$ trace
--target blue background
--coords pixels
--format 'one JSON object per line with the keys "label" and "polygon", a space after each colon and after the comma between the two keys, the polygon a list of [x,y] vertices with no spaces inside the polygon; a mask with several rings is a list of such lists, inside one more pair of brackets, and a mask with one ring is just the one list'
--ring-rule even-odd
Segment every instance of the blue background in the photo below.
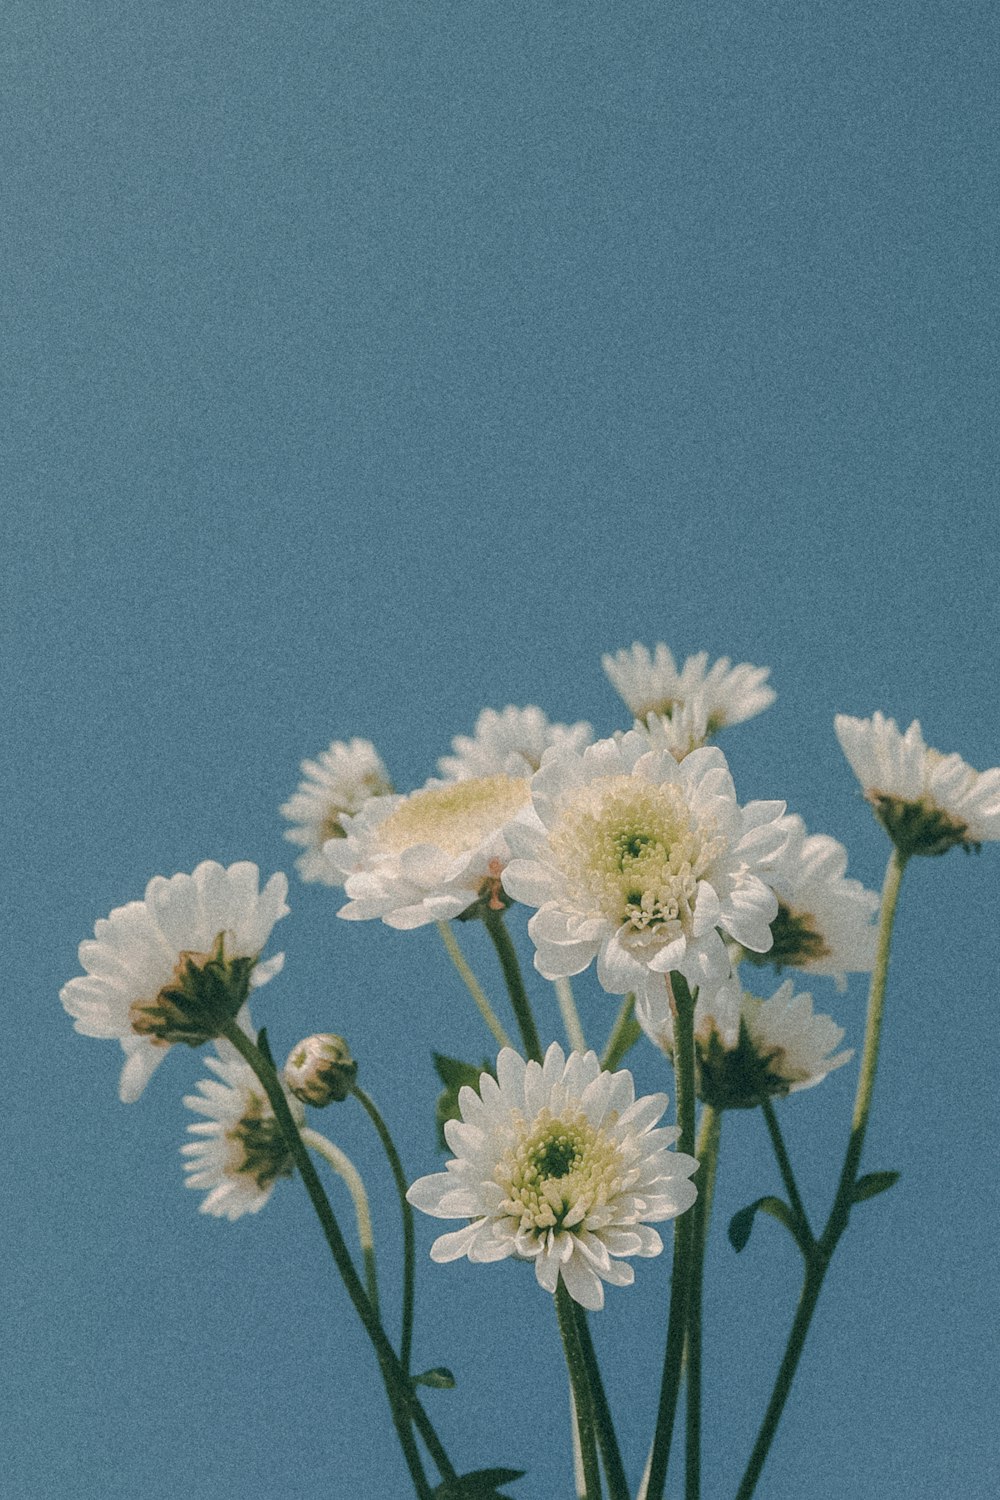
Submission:
{"label": "blue background", "polygon": [[[75,1036],[56,996],[97,916],[206,856],[292,870],[276,807],[295,789],[299,758],[356,733],[376,740],[401,787],[418,786],[483,706],[532,703],[608,733],[625,718],[598,658],[635,639],[771,665],[778,705],[724,738],[741,796],[777,796],[850,846],[852,873],[877,886],[887,851],[832,736],[835,711],[921,716],[929,742],[983,767],[1000,760],[996,662],[996,9],[989,4],[737,4],[179,3],[11,2],[2,21],[4,545],[5,1114],[2,1288],[12,1317],[4,1364],[7,1492],[18,1500],[372,1497],[407,1493],[370,1352],[333,1277],[300,1185],[282,1182],[262,1215],[231,1225],[200,1217],[177,1157],[199,1059],[178,1049],[134,1108],[117,1103],[118,1047]],[[867,1165],[903,1171],[895,1191],[858,1211],[829,1278],[796,1389],[759,1492],[770,1500],[995,1494],[997,849],[916,863],[906,878]],[[433,934],[336,921],[337,893],[292,882],[293,914],[278,929],[288,966],[255,1007],[282,1055],[305,1031],[344,1030],[395,1130],[412,1177],[434,1169],[432,1047],[481,1059],[490,1042]],[[457,1460],[524,1465],[521,1500],[569,1494],[564,1378],[552,1307],[523,1265],[432,1267],[422,1220],[417,1350],[422,1363],[452,1365],[460,1387],[426,1397]],[[727,1118],[709,1271],[706,1500],[734,1492],[798,1294],[796,1251],[769,1220],[737,1259],[722,1233],[729,1213],[778,1182],[758,1118]],[[660,1258],[593,1320],[635,1482],[650,1434],[669,1261]],[[850,1115],[854,1067],[781,1107],[810,1206],[825,1212]],[[388,1299],[398,1276],[395,1204],[364,1119],[350,1105],[320,1120],[371,1175]],[[859,1044],[866,987],[811,986]],[[591,975],[576,985],[589,1035],[600,1044],[615,1008]],[[479,934],[461,934],[495,997],[501,988]],[[640,1087],[662,1085],[659,1059],[636,1049]],[[551,1035],[558,1017],[539,980],[539,1010]]]}

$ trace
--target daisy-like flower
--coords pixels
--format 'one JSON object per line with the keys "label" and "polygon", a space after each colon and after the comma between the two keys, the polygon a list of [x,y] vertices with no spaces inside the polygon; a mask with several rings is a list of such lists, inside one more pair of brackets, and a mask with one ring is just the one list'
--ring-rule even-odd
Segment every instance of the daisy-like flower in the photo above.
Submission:
{"label": "daisy-like flower", "polygon": [[868,721],[837,714],[834,727],[842,749],[875,812],[902,855],[938,855],[959,844],[969,849],[985,841],[1000,839],[1000,767],[977,773],[957,753],[943,754],[925,745],[918,720],[902,735],[894,721],[877,712]]}
{"label": "daisy-like flower", "polygon": [[[786,981],[767,1001],[743,991],[735,978],[709,997],[698,996],[694,1019],[698,1092],[704,1102],[716,1108],[753,1108],[768,1097],[779,1097],[817,1084],[834,1069],[847,1063],[854,1054],[850,1050],[835,1052],[845,1033],[829,1016],[813,1013],[811,994],[794,992],[792,980]],[[673,1018],[665,997],[637,1004],[636,1014],[648,1037],[669,1056],[673,1056]]]}
{"label": "daisy-like flower", "polygon": [[281,969],[284,954],[258,962],[276,921],[288,913],[286,875],[276,872],[260,892],[258,866],[244,861],[227,867],[206,860],[191,873],[151,879],[142,901],[130,902],[96,923],[94,939],[81,943],[78,958],[87,975],[71,979],[59,992],[63,1006],[75,1019],[75,1029],[85,1035],[119,1040],[126,1056],[118,1090],[124,1103],[136,1101],[172,1043],[183,1042],[194,1047],[219,1034],[222,1024],[236,1016],[251,990],[273,977]]}
{"label": "daisy-like flower", "polygon": [[703,694],[697,693],[692,698],[676,706],[672,714],[650,713],[644,719],[637,719],[634,727],[635,733],[646,736],[650,749],[667,750],[679,761],[696,749],[704,745],[710,737],[709,714]]}
{"label": "daisy-like flower", "polygon": [[569,725],[550,723],[543,711],[535,706],[520,708],[509,706],[500,712],[486,708],[479,714],[472,736],[457,736],[452,741],[453,755],[440,758],[438,764],[442,777],[450,781],[491,776],[500,773],[515,777],[528,777],[539,768],[544,752],[552,746],[580,750],[593,740],[592,725],[582,721]]}
{"label": "daisy-like flower", "polygon": [[347,920],[382,919],[386,924],[403,930],[456,917],[481,898],[500,909],[500,875],[510,855],[504,829],[530,803],[529,779],[497,774],[448,782],[433,781],[407,796],[385,797],[369,801],[358,815],[344,818],[345,838],[327,843],[323,850],[342,878],[349,901],[337,914]]}
{"label": "daisy-like flower", "polygon": [[280,813],[294,825],[285,831],[285,838],[306,850],[294,863],[303,881],[336,885],[340,883],[337,873],[322,853],[325,842],[344,836],[343,816],[358,812],[368,798],[390,794],[393,789],[385,767],[373,744],[367,740],[355,738],[347,743],[335,741],[314,760],[305,760],[300,764],[304,777],[295,793],[280,809]]}
{"label": "daisy-like flower", "polygon": [[604,1305],[603,1282],[623,1286],[634,1282],[634,1270],[622,1257],[658,1255],[664,1246],[651,1224],[677,1216],[695,1202],[696,1190],[689,1178],[698,1165],[693,1157],[667,1150],[679,1136],[677,1128],[655,1128],[668,1103],[662,1093],[636,1099],[630,1072],[603,1073],[594,1052],[565,1054],[554,1042],[541,1065],[505,1048],[498,1056],[496,1080],[484,1072],[477,1091],[465,1085],[457,1095],[462,1119],[448,1121],[443,1129],[454,1156],[446,1171],[421,1178],[406,1193],[411,1204],[434,1217],[468,1219],[467,1225],[435,1240],[430,1257],[442,1263],[464,1256],[477,1263],[514,1257],[533,1260],[538,1284],[554,1295],[560,1276],[573,1299],[595,1311]]}
{"label": "daisy-like flower", "polygon": [[835,978],[839,990],[845,989],[847,972],[870,972],[874,964],[877,934],[873,921],[879,906],[879,895],[863,887],[857,880],[845,878],[848,855],[843,845],[827,835],[808,835],[801,817],[789,814],[780,823],[790,833],[787,845],[762,876],[778,898],[778,915],[771,924],[772,946],[766,953],[745,955],[754,964],[788,967]]}
{"label": "daisy-like flower", "polygon": [[733,666],[728,658],[721,658],[709,667],[708,653],[702,652],[686,659],[680,670],[668,646],[659,642],[652,653],[644,646],[635,642],[632,647],[602,658],[603,669],[637,720],[645,720],[650,713],[671,717],[677,706],[685,704],[697,694],[702,694],[708,718],[708,733],[713,734],[725,726],[741,722],[761,712],[774,702],[776,694],[766,681],[770,670],[743,663]]}
{"label": "daisy-like flower", "polygon": [[[208,1118],[187,1127],[195,1139],[181,1147],[187,1187],[207,1191],[199,1210],[232,1221],[247,1213],[257,1213],[268,1200],[278,1178],[292,1175],[294,1164],[271,1106],[252,1069],[226,1039],[216,1041],[217,1056],[206,1055],[205,1062],[215,1077],[198,1081],[196,1094],[183,1097],[186,1107]],[[303,1107],[285,1090],[294,1119],[301,1124],[305,1118]]]}
{"label": "daisy-like flower", "polygon": [[596,956],[599,982],[609,993],[664,991],[663,975],[676,970],[696,986],[716,985],[728,977],[731,965],[725,937],[757,953],[768,950],[779,902],[759,874],[765,860],[777,855],[788,835],[779,821],[786,805],[779,802],[754,802],[740,809],[723,752],[711,746],[694,751],[679,764],[668,751],[649,751],[647,738],[630,731],[618,741],[602,740],[579,755],[552,752],[531,782],[536,822],[525,819],[510,824],[506,833],[514,856],[502,876],[509,895],[539,909],[529,921],[537,969],[549,980],[582,972]]}

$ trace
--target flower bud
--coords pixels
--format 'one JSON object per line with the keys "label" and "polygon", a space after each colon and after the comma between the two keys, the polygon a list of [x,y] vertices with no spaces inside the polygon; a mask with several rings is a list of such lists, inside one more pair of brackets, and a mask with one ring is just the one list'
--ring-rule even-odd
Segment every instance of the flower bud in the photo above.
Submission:
{"label": "flower bud", "polygon": [[347,1098],[357,1074],[357,1064],[352,1057],[347,1042],[341,1037],[331,1033],[310,1035],[294,1047],[285,1066],[284,1075],[287,1087],[299,1100],[317,1107],[324,1107],[332,1102],[342,1102]]}

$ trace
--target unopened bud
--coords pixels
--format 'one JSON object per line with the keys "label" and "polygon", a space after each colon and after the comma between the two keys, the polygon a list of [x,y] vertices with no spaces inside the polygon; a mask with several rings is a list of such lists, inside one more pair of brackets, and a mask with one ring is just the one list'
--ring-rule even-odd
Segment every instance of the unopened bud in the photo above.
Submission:
{"label": "unopened bud", "polygon": [[342,1102],[347,1098],[357,1074],[357,1064],[352,1057],[347,1042],[341,1037],[331,1033],[310,1035],[294,1047],[285,1066],[284,1075],[287,1087],[299,1100],[317,1107],[324,1107],[332,1102]]}

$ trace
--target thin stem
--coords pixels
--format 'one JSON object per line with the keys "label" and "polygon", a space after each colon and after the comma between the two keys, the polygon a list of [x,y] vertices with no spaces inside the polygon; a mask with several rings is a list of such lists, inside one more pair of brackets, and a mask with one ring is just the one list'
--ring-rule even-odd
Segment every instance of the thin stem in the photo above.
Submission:
{"label": "thin stem", "polygon": [[601,1500],[602,1490],[598,1463],[594,1411],[591,1391],[580,1345],[572,1300],[561,1278],[556,1287],[555,1303],[570,1382],[577,1424],[584,1477],[584,1500]]}
{"label": "thin stem", "polygon": [[814,1243],[814,1238],[799,1190],[797,1186],[789,1155],[786,1148],[774,1106],[770,1098],[766,1096],[760,1102],[783,1183],[792,1209],[809,1243]]}
{"label": "thin stem", "polygon": [[364,1261],[367,1293],[374,1310],[378,1315],[379,1306],[376,1263],[372,1225],[368,1198],[359,1172],[346,1154],[325,1136],[309,1128],[302,1128],[301,1135],[304,1143],[322,1157],[342,1179],[351,1195],[356,1215],[358,1235]]}
{"label": "thin stem", "polygon": [[826,1271],[834,1250],[848,1222],[867,1125],[877,1067],[885,993],[896,909],[906,859],[893,847],[883,883],[876,957],[870,985],[864,1047],[852,1118],[852,1125],[834,1204],[825,1228],[809,1255],[799,1303],[773,1391],[737,1495],[736,1500],[751,1500],[777,1429],[795,1375]]}
{"label": "thin stem", "polygon": [[591,1393],[596,1434],[608,1489],[609,1500],[630,1500],[626,1477],[613,1421],[588,1323],[586,1311],[581,1305],[571,1302],[579,1345]]}
{"label": "thin stem", "polygon": [[370,1096],[355,1083],[350,1090],[362,1105],[377,1131],[392,1172],[400,1204],[402,1219],[404,1256],[400,1361],[405,1372],[410,1373],[415,1300],[415,1234],[413,1210],[406,1197],[408,1185],[404,1169],[387,1125]]}
{"label": "thin stem", "polygon": [[587,1500],[586,1493],[586,1480],[584,1470],[579,1428],[579,1420],[576,1408],[576,1403],[571,1380],[569,1386],[569,1392],[571,1423],[571,1435],[574,1477],[574,1488],[576,1500]]}
{"label": "thin stem", "polygon": [[624,998],[610,1034],[600,1063],[604,1070],[613,1071],[624,1057],[641,1034],[641,1029],[634,1018],[635,994],[629,993]]}
{"label": "thin stem", "polygon": [[511,1040],[500,1021],[461,951],[449,923],[437,921],[436,925],[455,968],[461,977],[488,1027],[501,1048],[514,1046]]}
{"label": "thin stem", "polygon": [[411,1385],[369,1301],[354,1266],[335,1215],[290,1110],[285,1093],[273,1063],[233,1020],[227,1023],[222,1033],[251,1067],[263,1087],[303,1181],[349,1297],[375,1350],[391,1407],[394,1424],[417,1493],[421,1500],[431,1500],[431,1494],[407,1417],[417,1426],[443,1478],[454,1479],[457,1473]]}
{"label": "thin stem", "polygon": [[516,951],[504,921],[504,914],[502,910],[496,912],[485,906],[483,920],[497,953],[527,1056],[537,1061],[542,1061],[543,1054],[539,1037],[524,984]]}
{"label": "thin stem", "polygon": [[[646,1489],[647,1500],[662,1500],[681,1380],[687,1315],[688,1287],[693,1220],[689,1211],[676,1217],[674,1228],[674,1252],[667,1336],[656,1426]],[[695,1119],[694,1000],[684,977],[676,973],[666,981],[673,1000],[674,1059],[677,1099],[677,1117],[681,1132],[677,1150],[691,1154],[694,1148]]]}
{"label": "thin stem", "polygon": [[688,1299],[688,1318],[686,1352],[687,1372],[685,1475],[685,1500],[698,1500],[700,1493],[701,1443],[702,1308],[704,1264],[721,1133],[721,1112],[707,1105],[703,1112],[696,1153],[699,1162],[698,1197],[691,1211],[693,1215],[691,1271]]}
{"label": "thin stem", "polygon": [[584,1034],[569,978],[561,977],[553,981],[563,1023],[571,1050],[583,1053],[587,1050]]}

